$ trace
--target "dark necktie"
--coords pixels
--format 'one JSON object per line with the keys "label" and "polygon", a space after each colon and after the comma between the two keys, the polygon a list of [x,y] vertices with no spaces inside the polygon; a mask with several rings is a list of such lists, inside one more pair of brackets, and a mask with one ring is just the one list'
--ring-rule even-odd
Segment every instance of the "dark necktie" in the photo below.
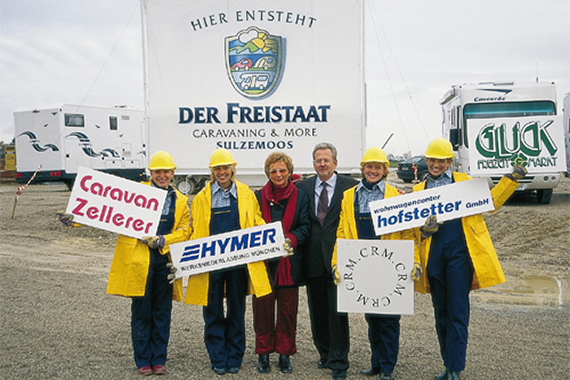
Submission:
{"label": "dark necktie", "polygon": [[319,198],[317,209],[317,218],[322,226],[328,210],[328,198],[327,187],[325,182],[321,182],[322,188],[322,190],[320,195]]}

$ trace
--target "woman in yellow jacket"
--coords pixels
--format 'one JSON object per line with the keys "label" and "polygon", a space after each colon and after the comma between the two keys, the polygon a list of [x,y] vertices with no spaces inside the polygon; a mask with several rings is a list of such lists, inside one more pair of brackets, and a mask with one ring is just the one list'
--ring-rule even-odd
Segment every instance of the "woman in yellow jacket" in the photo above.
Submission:
{"label": "woman in yellow jacket", "polygon": [[[107,293],[132,298],[131,315],[131,328],[135,362],[141,375],[161,375],[166,372],[165,365],[170,331],[172,300],[182,301],[182,289],[181,280],[170,283],[167,278],[170,273],[171,261],[169,245],[187,240],[191,234],[187,197],[175,190],[170,184],[176,167],[170,153],[159,151],[151,157],[148,167],[150,174],[150,181],[143,184],[167,190],[167,194],[156,236],[145,237],[140,240],[123,235],[118,236],[108,281]],[[59,218],[66,225],[72,224],[73,215],[66,214]]]}
{"label": "woman in yellow jacket", "polygon": [[[205,328],[204,339],[214,372],[219,375],[239,372],[245,350],[245,302],[249,285],[258,298],[272,292],[264,262],[260,261],[242,266],[190,276],[184,303],[202,305]],[[248,186],[234,180],[236,163],[229,151],[220,148],[213,152],[209,164],[212,174],[212,179],[208,185],[196,195],[191,206],[193,229],[192,240],[231,231],[266,224],[262,218],[256,197]],[[227,299],[227,313],[224,313],[224,294]]]}
{"label": "woman in yellow jacket", "polygon": [[[504,282],[505,278],[482,215],[477,214],[439,224],[434,216],[429,216],[425,225],[420,228],[416,235],[420,245],[415,261],[421,264],[424,275],[415,284],[415,290],[421,293],[431,293],[441,354],[446,368],[441,374],[434,377],[435,380],[460,380],[460,372],[464,370],[468,335],[469,313],[469,290],[488,287]],[[414,186],[414,192],[472,179],[468,175],[451,171],[450,167],[454,154],[450,142],[442,137],[431,141],[425,153],[429,174],[426,180]],[[518,187],[517,179],[525,177],[526,171],[523,167],[515,167],[512,174],[506,175],[491,191],[495,209],[500,208]]]}
{"label": "woman in yellow jacket", "polygon": [[[364,153],[361,163],[362,180],[358,185],[344,192],[341,208],[340,221],[337,231],[337,239],[363,239],[414,240],[414,234],[409,230],[376,236],[374,229],[369,206],[369,202],[400,195],[399,191],[384,180],[389,173],[389,163],[383,150],[376,147],[371,147]],[[368,376],[375,376],[379,374],[381,380],[394,380],[393,370],[396,364],[399,350],[400,316],[396,315],[364,314],[368,325],[368,335],[372,353],[371,358],[371,367],[366,370],[361,370],[361,374]],[[337,248],[335,244],[332,265],[335,278],[339,279],[337,268]]]}

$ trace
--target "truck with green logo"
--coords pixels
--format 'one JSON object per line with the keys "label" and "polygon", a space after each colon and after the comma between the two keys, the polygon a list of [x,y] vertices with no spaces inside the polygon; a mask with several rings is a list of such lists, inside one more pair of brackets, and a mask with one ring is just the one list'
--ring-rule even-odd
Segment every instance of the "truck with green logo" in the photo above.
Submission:
{"label": "truck with green logo", "polygon": [[503,174],[510,173],[514,164],[521,164],[527,168],[528,174],[521,182],[517,190],[536,194],[539,203],[546,204],[550,202],[553,190],[560,182],[560,173],[567,170],[565,139],[561,116],[557,115],[556,88],[555,83],[547,82],[516,83],[512,82],[486,82],[477,84],[453,85],[440,101],[442,108],[442,135],[450,140],[455,150],[454,170],[467,173],[475,177],[486,177],[491,187],[498,183]]}

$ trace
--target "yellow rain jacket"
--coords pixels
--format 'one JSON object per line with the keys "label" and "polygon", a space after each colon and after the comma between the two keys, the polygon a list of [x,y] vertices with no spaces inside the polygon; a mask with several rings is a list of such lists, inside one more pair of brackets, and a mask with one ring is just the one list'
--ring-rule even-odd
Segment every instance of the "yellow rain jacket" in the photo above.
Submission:
{"label": "yellow rain jacket", "polygon": [[[355,193],[357,186],[356,186],[349,189],[344,192],[341,206],[340,221],[337,231],[337,239],[350,239],[352,240],[359,239],[356,221],[355,217],[354,202]],[[414,232],[411,230],[405,230],[381,235],[381,240],[414,240]],[[400,195],[397,189],[393,186],[386,183],[384,198],[388,198]],[[332,259],[332,265],[337,265],[337,245],[336,242]]]}
{"label": "yellow rain jacket", "polygon": [[[191,209],[193,228],[192,240],[210,236],[211,204],[211,184],[208,184],[205,188],[198,193],[192,202]],[[247,185],[234,180],[237,190],[238,207],[240,224],[240,228],[244,229],[265,224],[261,214],[257,200],[254,194]],[[208,302],[209,282],[209,273],[204,273],[189,277],[185,298],[185,303],[207,306]],[[249,294],[253,293],[258,297],[270,294],[272,291],[265,265],[266,264],[262,261],[247,264],[249,275]]]}
{"label": "yellow rain jacket", "polygon": [[[113,259],[110,270],[107,291],[108,294],[118,295],[128,297],[140,297],[145,295],[145,291],[150,262],[150,254],[149,247],[144,243],[135,238],[130,237],[123,235],[118,235]],[[187,202],[188,198],[176,190],[176,202],[173,231],[169,234],[164,236],[165,240],[165,247],[159,251],[164,255],[168,255],[170,260],[169,249],[169,245],[185,241],[190,237],[192,229],[189,223],[189,218],[190,214]],[[179,279],[173,283],[173,300],[182,301],[182,281]],[[146,185],[150,185],[150,182],[142,182]]]}
{"label": "yellow rain jacket", "polygon": [[[461,218],[462,225],[468,251],[473,264],[474,272],[471,290],[497,285],[506,281],[496,252],[494,248],[485,222],[482,213]],[[427,266],[431,244],[431,237],[425,239],[421,237],[421,233],[418,227],[415,231],[416,237],[420,244],[415,259],[422,266],[423,274],[421,278],[415,282],[415,290],[421,293],[429,293],[429,283],[427,277]],[[491,190],[491,195],[493,199],[495,210],[501,207],[518,187],[518,183],[505,177],[503,177],[499,183]],[[464,173],[453,172],[454,181],[457,182],[468,180],[473,178]],[[425,181],[414,186],[414,192],[424,190],[427,182]]]}

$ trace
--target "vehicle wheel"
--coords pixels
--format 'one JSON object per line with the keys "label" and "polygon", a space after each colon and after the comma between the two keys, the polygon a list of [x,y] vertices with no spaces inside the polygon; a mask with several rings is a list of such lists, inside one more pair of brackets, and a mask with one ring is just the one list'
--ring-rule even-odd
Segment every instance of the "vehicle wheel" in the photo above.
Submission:
{"label": "vehicle wheel", "polygon": [[183,177],[175,181],[175,188],[182,193],[182,194],[187,195],[191,194],[195,189],[195,183],[190,178],[186,177]]}
{"label": "vehicle wheel", "polygon": [[248,71],[249,69],[248,65],[247,67],[246,65],[244,68],[245,71]]}
{"label": "vehicle wheel", "polygon": [[537,190],[537,199],[539,204],[548,204],[550,203],[553,191],[552,189],[540,189],[542,190]]}

